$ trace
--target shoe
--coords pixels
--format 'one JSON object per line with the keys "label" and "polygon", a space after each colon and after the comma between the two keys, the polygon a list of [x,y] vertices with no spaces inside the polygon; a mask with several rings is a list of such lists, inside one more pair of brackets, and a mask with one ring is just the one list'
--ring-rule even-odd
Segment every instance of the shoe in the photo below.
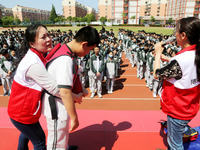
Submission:
{"label": "shoe", "polygon": [[98,94],[99,98],[102,98],[102,96],[99,92]]}
{"label": "shoe", "polygon": [[2,95],[5,96],[7,95],[7,92],[6,92]]}
{"label": "shoe", "polygon": [[107,93],[110,94],[110,90],[108,90]]}
{"label": "shoe", "polygon": [[68,148],[68,150],[78,150],[78,146],[72,145],[71,144]]}
{"label": "shoe", "polygon": [[95,94],[96,93],[92,93],[91,96],[91,98],[94,98]]}
{"label": "shoe", "polygon": [[112,89],[110,92],[111,93],[113,93]]}
{"label": "shoe", "polygon": [[154,93],[153,92],[153,97],[156,98],[158,96]]}
{"label": "shoe", "polygon": [[188,130],[185,132],[184,133],[183,138],[183,142],[194,141],[198,138],[198,133],[195,129],[190,127],[191,126],[188,126]]}
{"label": "shoe", "polygon": [[10,93],[8,93],[8,96],[10,96]]}

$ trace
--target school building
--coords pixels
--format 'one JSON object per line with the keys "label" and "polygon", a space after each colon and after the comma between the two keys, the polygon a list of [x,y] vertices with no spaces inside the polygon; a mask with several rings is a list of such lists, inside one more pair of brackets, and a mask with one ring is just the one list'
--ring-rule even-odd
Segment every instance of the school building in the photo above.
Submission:
{"label": "school building", "polygon": [[50,11],[35,9],[36,8],[31,8],[17,5],[16,6],[12,8],[13,14],[14,17],[18,17],[21,21],[24,21],[25,18],[30,19],[30,21],[48,21],[50,16]]}
{"label": "school building", "polygon": [[88,14],[89,14],[93,13],[95,17],[96,15],[96,11],[95,9],[82,4],[74,0],[63,0],[62,2],[63,12],[63,16],[66,18],[70,16],[73,17],[83,17],[87,15]]}
{"label": "school building", "polygon": [[118,24],[138,24],[139,22],[139,18],[140,6],[139,6],[140,1],[138,0],[98,0],[98,5],[99,13],[98,17],[99,19],[102,17],[107,17],[107,19],[111,20],[113,24],[117,23]]}

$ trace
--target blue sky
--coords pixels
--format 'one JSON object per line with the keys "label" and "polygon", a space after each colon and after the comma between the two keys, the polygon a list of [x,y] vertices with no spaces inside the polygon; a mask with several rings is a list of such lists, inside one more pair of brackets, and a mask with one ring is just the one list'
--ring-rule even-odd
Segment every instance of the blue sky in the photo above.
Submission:
{"label": "blue sky", "polygon": [[[1,0],[0,3],[1,4],[5,7],[8,8],[12,8],[17,5],[19,5],[27,7],[36,8],[38,9],[51,11],[52,5],[52,3],[55,7],[57,14],[62,14],[62,6],[61,2],[64,0]],[[78,2],[82,4],[96,9],[97,11],[98,7],[98,0],[75,0]]]}

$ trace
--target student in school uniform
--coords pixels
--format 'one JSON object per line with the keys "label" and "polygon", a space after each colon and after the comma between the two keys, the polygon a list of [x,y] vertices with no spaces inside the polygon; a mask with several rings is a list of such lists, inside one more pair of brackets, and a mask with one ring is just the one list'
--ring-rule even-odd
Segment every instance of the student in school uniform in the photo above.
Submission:
{"label": "student in school uniform", "polygon": [[100,50],[99,47],[95,47],[94,49],[95,55],[92,56],[90,60],[91,62],[91,70],[93,74],[92,78],[91,89],[91,98],[94,98],[95,94],[95,88],[97,85],[97,93],[100,99],[101,97],[102,99],[102,85],[103,71],[105,67],[104,62],[104,57],[101,55],[99,53]]}
{"label": "student in school uniform", "polygon": [[10,96],[12,84],[13,79],[14,75],[14,72],[16,68],[13,62],[14,60],[15,59],[11,56],[10,55],[8,51],[8,49],[2,49],[2,54],[4,57],[3,56],[1,62],[2,78],[2,83],[4,92],[3,96],[7,95]]}
{"label": "student in school uniform", "polygon": [[106,69],[106,73],[107,81],[106,88],[108,93],[113,93],[113,91],[115,79],[118,75],[117,64],[117,63],[113,57],[114,57],[113,52],[110,52],[108,56],[108,60],[107,58],[105,65]]}

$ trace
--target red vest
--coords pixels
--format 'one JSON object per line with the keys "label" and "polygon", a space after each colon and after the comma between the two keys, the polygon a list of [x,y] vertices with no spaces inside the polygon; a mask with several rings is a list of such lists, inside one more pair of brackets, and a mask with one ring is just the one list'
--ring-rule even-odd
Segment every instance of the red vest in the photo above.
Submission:
{"label": "red vest", "polygon": [[12,86],[11,93],[8,105],[8,114],[12,119],[21,123],[28,124],[32,124],[37,123],[41,114],[41,99],[42,87],[32,80],[27,80],[26,77],[26,73],[29,67],[33,64],[37,63],[41,65],[45,70],[45,67],[39,56],[35,53],[30,50],[29,50],[26,55],[22,60],[19,65],[15,74]]}
{"label": "red vest", "polygon": [[50,62],[55,59],[61,56],[66,55],[70,57],[73,61],[73,72],[74,76],[73,79],[73,83],[72,92],[76,94],[81,93],[82,91],[82,85],[79,78],[78,73],[78,67],[76,61],[76,57],[69,47],[65,44],[62,45],[62,47],[60,43],[56,45],[53,49],[46,57],[47,62],[46,65],[47,69],[48,67],[49,62]]}
{"label": "red vest", "polygon": [[168,115],[174,118],[184,120],[191,120],[197,113],[199,109],[200,92],[200,85],[197,79],[196,66],[194,62],[195,56],[195,44],[194,46],[190,46],[180,51],[176,56],[171,59],[176,59],[179,64],[181,68],[182,72],[182,78],[178,80],[176,80],[173,78],[166,80],[163,81],[161,96],[161,103],[162,111]]}

